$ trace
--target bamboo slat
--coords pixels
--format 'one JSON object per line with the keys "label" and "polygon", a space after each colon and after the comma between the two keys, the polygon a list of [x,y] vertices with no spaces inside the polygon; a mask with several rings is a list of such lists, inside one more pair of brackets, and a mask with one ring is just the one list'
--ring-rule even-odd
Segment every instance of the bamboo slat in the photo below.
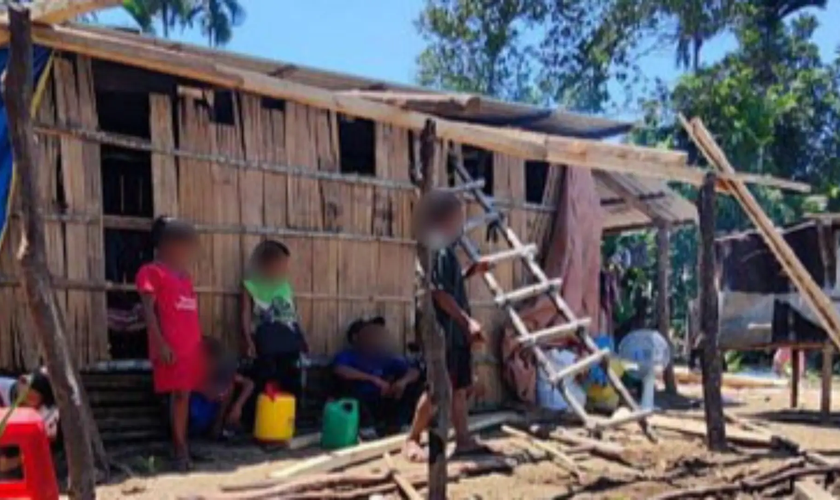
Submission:
{"label": "bamboo slat", "polygon": [[[341,273],[340,262],[340,252],[341,248],[339,240],[312,240],[312,292],[316,294],[326,294],[335,296],[339,295],[339,277]],[[309,334],[310,349],[315,353],[325,355],[334,354],[342,345],[337,343],[339,327],[339,301],[335,299],[326,299],[313,304],[313,311],[311,327]]]}
{"label": "bamboo slat", "polygon": [[[152,183],[154,212],[155,216],[167,215],[178,216],[178,172],[175,158],[169,155],[152,154]],[[150,122],[151,140],[154,145],[165,148],[175,148],[175,140],[172,119],[173,118],[171,97],[167,95],[153,94],[150,97]]]}
{"label": "bamboo slat", "polygon": [[[245,159],[251,161],[273,161],[273,151],[268,151],[266,147],[267,139],[271,137],[273,133],[270,114],[262,109],[260,97],[244,94],[240,96],[241,110],[241,129],[243,141]],[[248,226],[265,227],[265,196],[266,174],[262,171],[254,169],[238,169],[238,199],[241,224]],[[253,250],[263,238],[257,235],[242,234],[240,239],[241,243],[241,264],[239,268],[241,272],[247,271],[248,261]],[[281,193],[285,196],[285,185]]]}
{"label": "bamboo slat", "polygon": [[[242,270],[239,264],[242,260],[243,253],[240,235],[218,234],[213,236],[213,265],[215,272],[215,286],[234,289],[241,283]],[[219,223],[235,225],[241,223],[238,178],[238,172],[213,164],[213,191],[216,198],[214,220]],[[229,346],[236,345],[239,338],[240,326],[239,301],[236,297],[218,296],[214,303],[215,315],[212,334],[222,339]],[[241,125],[237,118],[234,126],[216,124],[216,139],[218,151],[222,154],[237,157],[243,157],[241,130]],[[234,116],[238,117],[239,113],[234,112]]]}
{"label": "bamboo slat", "polygon": [[313,349],[318,345],[323,345],[323,340],[318,336],[322,333],[313,329],[314,300],[300,297],[313,291],[313,277],[318,264],[314,261],[313,248],[313,240],[305,238],[283,238],[283,243],[289,248],[291,255],[291,263],[289,267],[290,274],[289,278],[296,296],[295,302],[302,326]]}
{"label": "bamboo slat", "polygon": [[[329,111],[310,108],[310,116],[315,118],[315,133],[308,139],[315,142],[317,151],[317,162],[318,170],[326,172],[340,173],[340,152],[338,140],[338,126],[335,113]],[[327,231],[341,231],[343,227],[342,220],[343,208],[341,204],[340,185],[334,181],[321,180],[317,182],[320,192],[320,200],[315,199],[320,215],[320,227]]]}
{"label": "bamboo slat", "polygon": [[[86,199],[89,194],[86,189],[85,176],[82,171],[85,160],[83,142],[69,138],[62,138],[60,142],[61,172],[67,210],[86,212]],[[54,62],[57,117],[60,124],[78,124],[81,118],[78,83],[73,59],[57,58]],[[68,342],[73,348],[72,353],[77,364],[82,365],[85,359],[86,352],[85,332],[90,331],[90,301],[88,292],[67,291],[67,303],[64,316],[68,335]],[[68,279],[89,279],[90,274],[88,256],[88,228],[84,226],[66,226],[65,231],[66,275]]]}
{"label": "bamboo slat", "polygon": [[[109,359],[106,295],[102,292],[94,291],[89,294],[90,308],[90,328],[85,334],[87,347],[85,361]],[[85,212],[102,215],[103,211],[102,200],[102,179],[100,145],[85,142],[82,147],[83,156],[82,173],[84,179],[86,196],[84,206]],[[81,127],[98,129],[99,124],[94,87],[92,63],[91,59],[86,57],[78,57],[76,62],[78,85]],[[87,227],[87,252],[89,276],[95,280],[105,280],[104,229],[101,222]]]}
{"label": "bamboo slat", "polygon": [[[317,138],[317,130],[318,110],[297,103],[287,102],[286,107],[286,145],[289,163],[318,171]],[[306,229],[318,229],[322,227],[320,201],[311,194],[318,191],[318,182],[311,179],[291,176],[288,180],[287,200],[288,214],[288,223],[290,227]]]}
{"label": "bamboo slat", "polygon": [[[263,127],[263,154],[267,160],[279,163],[287,163],[293,143],[286,142],[289,140],[287,129],[287,113],[276,110],[264,109],[262,113]],[[271,172],[265,172],[264,201],[265,224],[278,227],[291,227],[287,194],[290,187],[289,178],[286,174]]]}

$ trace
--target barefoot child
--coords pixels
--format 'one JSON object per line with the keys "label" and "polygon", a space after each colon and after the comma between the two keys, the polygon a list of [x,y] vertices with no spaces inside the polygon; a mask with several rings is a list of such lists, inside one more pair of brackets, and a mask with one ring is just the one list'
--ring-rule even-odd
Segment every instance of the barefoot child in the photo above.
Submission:
{"label": "barefoot child", "polygon": [[251,259],[249,276],[243,283],[244,291],[242,295],[242,338],[248,357],[256,357],[255,368],[258,390],[262,391],[267,383],[274,382],[285,392],[293,394],[299,401],[301,389],[300,358],[308,349],[295,307],[293,290],[288,278],[290,250],[280,242],[268,240],[263,242],[255,248]]}
{"label": "barefoot child", "polygon": [[155,261],[144,265],[137,273],[136,282],[143,306],[147,328],[155,391],[170,398],[170,423],[175,465],[180,472],[191,469],[190,455],[187,440],[190,393],[199,388],[204,378],[204,363],[196,294],[187,271],[196,251],[197,239],[193,228],[188,224],[170,217],[159,217],[153,224],[152,239],[155,250]]}
{"label": "barefoot child", "polygon": [[[419,238],[434,255],[431,277],[435,288],[432,293],[438,325],[443,330],[446,340],[447,367],[453,390],[452,401],[452,421],[456,436],[456,453],[468,453],[476,450],[479,444],[470,436],[467,424],[468,394],[473,382],[471,350],[473,343],[482,341],[482,326],[471,315],[465,288],[465,279],[477,272],[485,271],[487,266],[483,263],[463,272],[454,249],[463,230],[464,218],[461,202],[454,194],[442,191],[434,191],[422,199],[418,208]],[[428,427],[432,414],[431,400],[426,392],[418,404],[411,430],[404,446],[404,454],[410,461],[423,461],[426,455],[420,445],[421,434]]]}
{"label": "barefoot child", "polygon": [[[44,422],[46,432],[50,440],[56,439],[58,428],[58,412],[52,387],[49,379],[44,370],[39,369],[29,374],[14,378],[0,377],[0,408],[12,408],[17,401],[19,408],[30,408],[38,411]],[[22,478],[20,451],[16,448],[0,448],[0,482],[4,479],[17,479]]]}

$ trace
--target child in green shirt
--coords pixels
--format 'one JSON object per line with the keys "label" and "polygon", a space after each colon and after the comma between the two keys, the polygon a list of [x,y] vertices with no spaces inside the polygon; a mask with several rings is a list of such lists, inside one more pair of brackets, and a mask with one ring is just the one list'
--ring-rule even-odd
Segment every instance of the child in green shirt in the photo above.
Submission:
{"label": "child in green shirt", "polygon": [[259,390],[272,381],[283,391],[299,397],[301,389],[300,358],[308,349],[295,307],[293,289],[288,279],[289,249],[280,242],[268,240],[257,246],[252,255],[249,276],[243,282],[242,306],[243,342],[247,355],[255,360],[255,373]]}

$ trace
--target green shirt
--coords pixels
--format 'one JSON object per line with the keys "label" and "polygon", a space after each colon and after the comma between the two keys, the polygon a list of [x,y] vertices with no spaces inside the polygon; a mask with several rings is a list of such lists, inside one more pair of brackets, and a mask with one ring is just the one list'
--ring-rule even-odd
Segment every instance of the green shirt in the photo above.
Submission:
{"label": "green shirt", "polygon": [[245,288],[251,296],[253,305],[252,312],[252,327],[255,331],[262,323],[275,323],[280,322],[292,325],[296,323],[298,319],[294,303],[294,297],[292,287],[286,279],[278,282],[265,281],[257,279],[250,279],[243,282]]}

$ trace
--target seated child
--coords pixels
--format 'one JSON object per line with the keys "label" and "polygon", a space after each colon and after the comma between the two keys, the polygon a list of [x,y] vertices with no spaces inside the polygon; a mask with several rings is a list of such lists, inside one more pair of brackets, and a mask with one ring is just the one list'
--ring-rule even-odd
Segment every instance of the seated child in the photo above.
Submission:
{"label": "seated child", "polygon": [[243,283],[244,289],[242,296],[242,338],[246,353],[250,357],[256,357],[254,369],[258,388],[261,392],[268,382],[274,382],[281,390],[293,394],[299,401],[301,389],[300,356],[308,350],[295,307],[292,287],[288,279],[288,269],[290,257],[289,249],[281,243],[269,239],[256,247],[251,258],[249,276]]}
{"label": "seated child", "polygon": [[228,437],[241,426],[241,418],[243,407],[253,392],[254,382],[238,373],[236,360],[226,356],[220,342],[216,339],[205,337],[203,341],[203,348],[206,355],[207,377],[200,391],[191,393],[190,406],[190,432],[196,434],[210,433],[213,438]]}
{"label": "seated child", "polygon": [[[29,374],[16,378],[0,377],[0,408],[10,408],[19,400],[18,407],[35,409],[41,414],[44,421],[47,434],[50,439],[55,439],[58,432],[58,411],[55,406],[54,394],[48,377],[43,370],[37,370]],[[0,477],[17,478],[21,477],[21,463],[19,450],[15,448],[2,448],[0,452]]]}
{"label": "seated child", "polygon": [[360,402],[363,427],[376,427],[378,431],[390,432],[410,423],[411,416],[422,388],[418,382],[420,377],[420,371],[413,367],[403,358],[389,353],[386,341],[387,335],[385,321],[381,316],[370,319],[360,319],[353,322],[347,330],[347,339],[350,347],[337,355],[333,363],[333,371],[339,382],[339,391],[342,395],[356,399]]}

